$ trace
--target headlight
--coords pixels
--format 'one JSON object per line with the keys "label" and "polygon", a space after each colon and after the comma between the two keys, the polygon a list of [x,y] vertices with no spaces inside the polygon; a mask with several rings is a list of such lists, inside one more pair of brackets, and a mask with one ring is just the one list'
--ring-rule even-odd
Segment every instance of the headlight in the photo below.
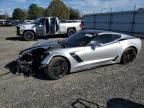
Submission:
{"label": "headlight", "polygon": [[21,30],[25,29],[25,26],[20,26],[20,28]]}

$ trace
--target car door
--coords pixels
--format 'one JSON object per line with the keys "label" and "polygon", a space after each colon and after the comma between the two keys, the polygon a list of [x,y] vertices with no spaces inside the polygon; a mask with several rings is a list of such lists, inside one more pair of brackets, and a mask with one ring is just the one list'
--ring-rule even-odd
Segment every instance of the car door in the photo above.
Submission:
{"label": "car door", "polygon": [[96,42],[95,46],[93,43],[93,45],[89,45],[85,47],[84,54],[83,58],[85,62],[84,64],[87,65],[94,65],[102,63],[102,64],[108,62],[110,62],[116,59],[119,54],[120,49],[120,45],[119,41],[117,41],[119,37],[120,39],[120,35],[108,34],[103,34],[101,35],[95,37],[97,38],[95,38],[91,41],[95,41]]}
{"label": "car door", "polygon": [[50,17],[50,32],[51,34],[55,34],[59,29],[59,23],[57,18],[56,17],[52,17],[51,19]]}
{"label": "car door", "polygon": [[50,25],[49,27],[50,23],[49,25],[49,19],[47,17],[46,21],[45,26],[46,24],[46,35],[49,35],[50,33]]}
{"label": "car door", "polygon": [[38,21],[36,29],[37,35],[42,36],[46,36],[46,18],[42,18]]}

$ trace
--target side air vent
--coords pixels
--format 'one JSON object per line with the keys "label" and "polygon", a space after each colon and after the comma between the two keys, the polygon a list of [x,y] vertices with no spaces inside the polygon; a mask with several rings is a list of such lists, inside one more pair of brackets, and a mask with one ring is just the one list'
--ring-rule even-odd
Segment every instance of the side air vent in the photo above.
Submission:
{"label": "side air vent", "polygon": [[117,56],[112,60],[115,61],[116,61],[119,56]]}
{"label": "side air vent", "polygon": [[70,54],[78,63],[83,62],[83,61],[79,56],[74,53],[70,53]]}

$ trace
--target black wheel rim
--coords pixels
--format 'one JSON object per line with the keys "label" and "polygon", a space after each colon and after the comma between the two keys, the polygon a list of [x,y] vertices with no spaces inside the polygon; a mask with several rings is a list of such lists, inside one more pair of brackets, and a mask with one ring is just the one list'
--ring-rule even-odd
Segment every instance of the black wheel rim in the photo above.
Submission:
{"label": "black wheel rim", "polygon": [[63,77],[68,71],[68,65],[66,61],[64,60],[59,60],[61,61],[57,61],[52,67],[52,70],[51,70],[53,74],[57,77]]}
{"label": "black wheel rim", "polygon": [[136,52],[133,50],[127,50],[129,51],[125,52],[125,56],[124,57],[125,63],[128,63],[133,61],[134,60],[136,56]]}
{"label": "black wheel rim", "polygon": [[33,33],[29,32],[26,32],[24,36],[25,38],[25,40],[32,40],[33,38]]}

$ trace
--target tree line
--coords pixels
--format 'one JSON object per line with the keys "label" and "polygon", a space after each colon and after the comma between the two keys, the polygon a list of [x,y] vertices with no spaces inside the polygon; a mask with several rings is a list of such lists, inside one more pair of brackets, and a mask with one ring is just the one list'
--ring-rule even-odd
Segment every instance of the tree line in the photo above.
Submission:
{"label": "tree line", "polygon": [[46,8],[40,7],[36,4],[31,4],[28,9],[29,10],[23,10],[19,8],[14,9],[13,13],[12,14],[12,19],[22,20],[27,19],[33,20],[39,17],[54,16],[56,16],[60,18],[61,19],[76,19],[80,18],[80,14],[79,10],[71,8],[66,6],[62,0],[52,0],[48,7]]}

